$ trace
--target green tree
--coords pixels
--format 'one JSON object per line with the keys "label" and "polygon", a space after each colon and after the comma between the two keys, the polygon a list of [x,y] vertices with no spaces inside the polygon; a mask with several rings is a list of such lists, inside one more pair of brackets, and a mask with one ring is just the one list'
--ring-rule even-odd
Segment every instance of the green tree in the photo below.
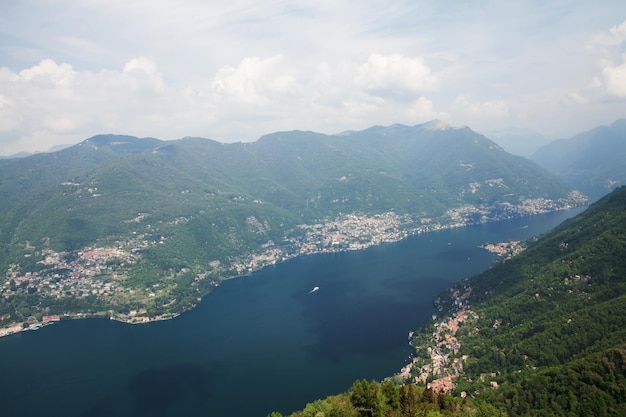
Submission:
{"label": "green tree", "polygon": [[385,398],[385,402],[387,407],[393,410],[399,410],[400,408],[399,391],[398,387],[394,385],[391,381],[385,380],[381,385],[381,389],[383,394]]}
{"label": "green tree", "polygon": [[399,400],[402,417],[414,417],[417,411],[418,404],[419,400],[419,395],[416,391],[415,386],[411,384],[407,386],[405,384],[399,388]]}

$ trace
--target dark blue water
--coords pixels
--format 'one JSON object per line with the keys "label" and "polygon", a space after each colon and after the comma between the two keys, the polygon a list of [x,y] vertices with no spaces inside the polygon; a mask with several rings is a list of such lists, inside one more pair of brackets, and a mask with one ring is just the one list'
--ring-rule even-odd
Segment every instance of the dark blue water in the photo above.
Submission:
{"label": "dark blue water", "polygon": [[[477,246],[487,242],[529,238],[553,227],[582,210],[578,209],[523,219],[431,233],[357,252],[317,255],[299,258],[260,271],[250,276],[227,281],[203,300],[197,308],[173,320],[142,325],[130,325],[104,320],[80,320],[61,322],[34,332],[27,332],[0,339],[0,414],[8,416],[265,416],[272,411],[287,413],[304,407],[305,403],[348,389],[355,379],[381,379],[398,371],[406,362],[411,351],[407,343],[407,333],[427,322],[433,312],[432,299],[451,283],[486,269],[496,258]],[[309,293],[317,285],[318,291]]]}

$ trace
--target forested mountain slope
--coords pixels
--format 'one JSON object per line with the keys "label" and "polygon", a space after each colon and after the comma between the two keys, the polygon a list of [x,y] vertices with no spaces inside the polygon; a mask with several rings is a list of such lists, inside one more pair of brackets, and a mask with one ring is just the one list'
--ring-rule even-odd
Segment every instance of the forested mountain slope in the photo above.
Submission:
{"label": "forested mountain slope", "polygon": [[[444,314],[433,326],[420,332],[413,342],[421,359],[413,365],[412,377],[422,376],[422,366],[432,362],[432,357],[424,351],[429,346],[436,349],[442,364],[435,375],[429,374],[428,381],[448,376],[454,377],[456,394],[463,392],[506,409],[513,415],[626,415],[626,187],[621,187],[590,207],[583,213],[542,236],[525,251],[509,260],[500,263],[485,272],[458,284],[438,298]],[[443,343],[432,340],[434,333],[459,343]],[[458,330],[449,325],[454,322]]]}
{"label": "forested mountain slope", "polygon": [[0,312],[1,323],[37,322],[46,315],[99,314],[132,321],[171,317],[190,307],[221,281],[300,254],[334,250],[356,249],[387,240],[396,240],[411,233],[555,210],[582,203],[584,199],[548,172],[528,160],[508,154],[490,140],[468,128],[454,128],[438,121],[422,125],[379,127],[336,135],[297,131],[273,133],[251,143],[223,144],[209,139],[187,138],[173,141],[113,135],[96,136],[58,152],[0,161],[0,267],[4,274]]}

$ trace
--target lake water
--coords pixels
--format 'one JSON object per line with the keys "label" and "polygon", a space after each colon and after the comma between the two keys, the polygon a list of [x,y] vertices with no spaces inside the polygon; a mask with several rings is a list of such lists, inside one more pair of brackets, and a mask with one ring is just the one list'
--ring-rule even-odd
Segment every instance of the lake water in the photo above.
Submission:
{"label": "lake water", "polygon": [[[397,372],[406,363],[411,352],[407,338],[408,332],[426,323],[434,311],[432,299],[451,283],[485,270],[496,258],[478,247],[482,243],[526,239],[541,233],[580,212],[580,208],[540,216],[430,233],[360,251],[302,257],[256,272],[250,276],[227,281],[204,299],[197,308],[173,320],[142,325],[131,325],[105,320],[73,320],[0,339],[0,414],[7,416],[265,416],[272,411],[287,413],[303,408],[308,402],[347,390],[356,379],[381,379]],[[309,293],[316,285],[320,290]]]}

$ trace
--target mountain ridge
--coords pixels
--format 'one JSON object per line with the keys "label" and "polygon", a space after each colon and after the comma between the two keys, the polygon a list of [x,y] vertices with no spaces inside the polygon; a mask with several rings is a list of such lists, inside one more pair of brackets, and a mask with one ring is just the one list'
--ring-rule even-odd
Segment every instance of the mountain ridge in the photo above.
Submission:
{"label": "mountain ridge", "polygon": [[626,262],[626,187],[620,187],[589,207],[586,211],[560,225],[531,242],[526,250],[510,259],[500,262],[488,270],[454,285],[435,300],[442,313],[434,323],[417,332],[412,344],[416,347],[416,357],[410,377],[427,381],[434,386],[442,386],[438,381],[453,380],[457,386],[446,385],[446,390],[470,396],[505,409],[511,415],[622,415],[626,409],[623,387],[626,380],[626,332],[622,325],[626,317]]}
{"label": "mountain ridge", "polygon": [[560,139],[544,146],[531,155],[530,159],[557,175],[572,187],[579,189],[595,200],[606,194],[617,186],[626,184],[626,119],[620,119],[608,126],[600,126],[566,139]]}
{"label": "mountain ridge", "polygon": [[[15,160],[0,161],[0,191],[3,226],[0,230],[0,247],[6,254],[0,261],[7,278],[0,289],[6,296],[0,309],[5,322],[30,322],[46,314],[101,314],[126,321],[171,317],[189,308],[223,280],[302,254],[360,248],[385,241],[397,240],[414,233],[548,211],[583,203],[584,199],[542,168],[520,157],[509,155],[487,138],[467,128],[424,129],[424,125],[411,126],[395,125],[339,135],[297,131],[269,133],[256,141],[225,144],[209,139],[189,137],[172,141],[119,135],[97,135],[62,151]],[[18,309],[21,302],[33,307]]]}

